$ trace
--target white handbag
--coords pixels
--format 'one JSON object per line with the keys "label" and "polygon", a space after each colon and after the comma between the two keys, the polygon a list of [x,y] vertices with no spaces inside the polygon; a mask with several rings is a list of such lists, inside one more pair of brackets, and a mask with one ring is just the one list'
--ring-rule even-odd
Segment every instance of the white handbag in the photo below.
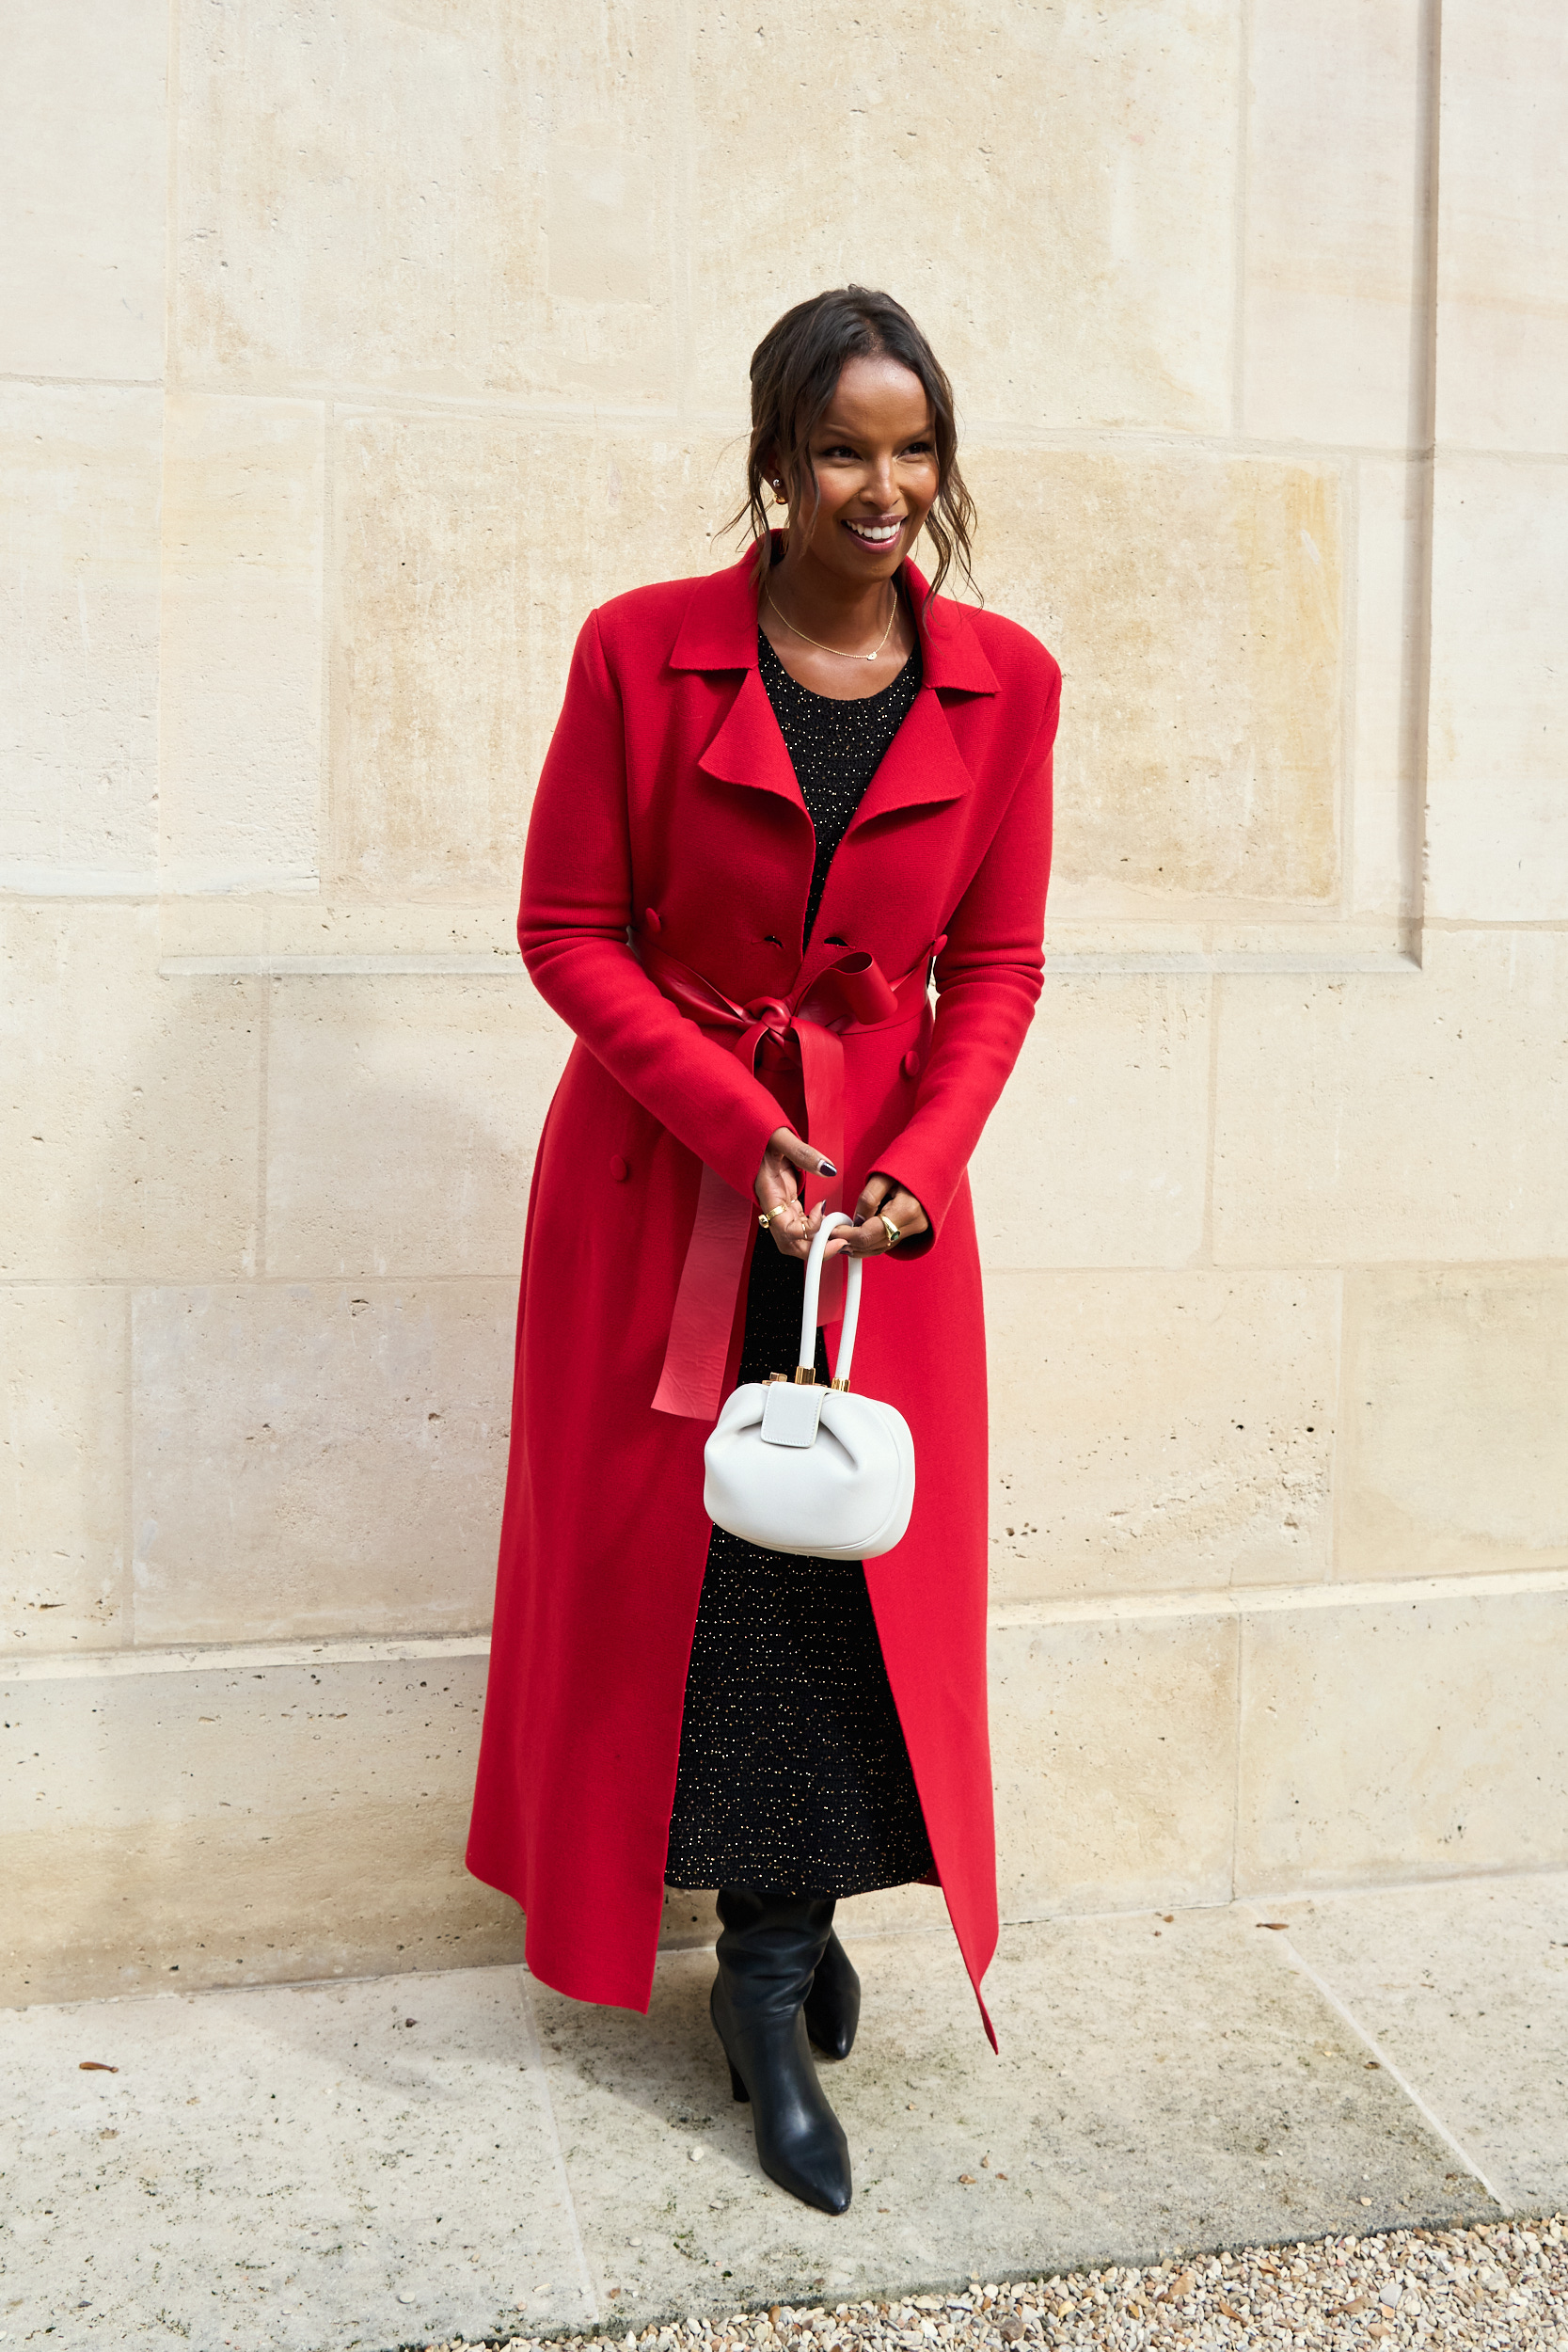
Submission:
{"label": "white handbag", "polygon": [[911,1434],[902,1415],[891,1405],[847,1391],[861,1298],[863,1263],[849,1256],[837,1372],[830,1389],[816,1385],[815,1358],[819,1283],[826,1241],[833,1228],[852,1221],[841,1212],[825,1216],[811,1247],[806,1267],[800,1364],[792,1383],[785,1375],[737,1388],[725,1403],[705,1446],[704,1508],[713,1522],[768,1550],[833,1559],[865,1560],[892,1549],[908,1529],[914,1498],[915,1466]]}

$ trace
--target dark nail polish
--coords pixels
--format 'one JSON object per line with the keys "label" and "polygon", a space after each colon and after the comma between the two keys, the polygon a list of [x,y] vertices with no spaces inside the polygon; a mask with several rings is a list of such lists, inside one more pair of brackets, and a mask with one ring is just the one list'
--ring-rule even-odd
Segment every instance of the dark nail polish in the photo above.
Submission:
{"label": "dark nail polish", "polygon": [[835,1177],[838,1173],[836,1166],[824,1157],[818,1162],[818,1173]]}

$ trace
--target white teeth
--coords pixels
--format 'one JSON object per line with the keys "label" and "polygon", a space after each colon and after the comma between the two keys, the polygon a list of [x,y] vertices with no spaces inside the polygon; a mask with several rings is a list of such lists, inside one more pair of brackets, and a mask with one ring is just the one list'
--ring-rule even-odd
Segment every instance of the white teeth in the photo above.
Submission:
{"label": "white teeth", "polygon": [[847,527],[858,536],[873,544],[887,544],[898,536],[900,526],[876,527],[856,525],[850,522]]}

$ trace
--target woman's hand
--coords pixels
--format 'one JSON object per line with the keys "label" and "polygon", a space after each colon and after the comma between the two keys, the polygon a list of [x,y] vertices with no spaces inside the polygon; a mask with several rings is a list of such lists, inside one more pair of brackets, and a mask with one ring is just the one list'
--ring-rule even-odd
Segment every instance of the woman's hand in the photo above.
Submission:
{"label": "woman's hand", "polygon": [[774,1131],[752,1188],[767,1221],[767,1232],[781,1254],[804,1261],[821,1221],[821,1206],[808,1216],[800,1198],[800,1177],[803,1172],[836,1176],[838,1169],[816,1150],[784,1126]]}
{"label": "woman's hand", "polygon": [[928,1220],[919,1201],[891,1176],[879,1171],[869,1176],[855,1206],[853,1227],[834,1229],[823,1251],[826,1258],[838,1252],[862,1258],[885,1253],[895,1246],[882,1220],[883,1215],[898,1227],[900,1241],[928,1232]]}
{"label": "woman's hand", "polygon": [[[808,1214],[799,1197],[800,1173],[837,1174],[834,1166],[785,1126],[774,1131],[752,1189],[768,1220],[768,1234],[782,1254],[804,1261],[821,1223],[821,1205]],[[824,1258],[843,1253],[863,1258],[887,1252],[895,1246],[882,1220],[884,1214],[899,1228],[900,1239],[927,1232],[929,1223],[919,1201],[891,1176],[878,1171],[868,1178],[856,1204],[852,1226],[836,1228],[826,1244]]]}

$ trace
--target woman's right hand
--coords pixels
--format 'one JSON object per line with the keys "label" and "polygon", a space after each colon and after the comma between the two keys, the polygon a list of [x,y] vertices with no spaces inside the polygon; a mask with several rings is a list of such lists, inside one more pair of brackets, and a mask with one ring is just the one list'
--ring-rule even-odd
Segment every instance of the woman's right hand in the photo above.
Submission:
{"label": "woman's right hand", "polygon": [[789,1127],[782,1126],[773,1132],[752,1188],[763,1215],[768,1217],[767,1232],[781,1254],[805,1260],[823,1215],[820,1205],[808,1215],[800,1198],[800,1177],[803,1172],[833,1176],[838,1170],[814,1147],[801,1139]]}

